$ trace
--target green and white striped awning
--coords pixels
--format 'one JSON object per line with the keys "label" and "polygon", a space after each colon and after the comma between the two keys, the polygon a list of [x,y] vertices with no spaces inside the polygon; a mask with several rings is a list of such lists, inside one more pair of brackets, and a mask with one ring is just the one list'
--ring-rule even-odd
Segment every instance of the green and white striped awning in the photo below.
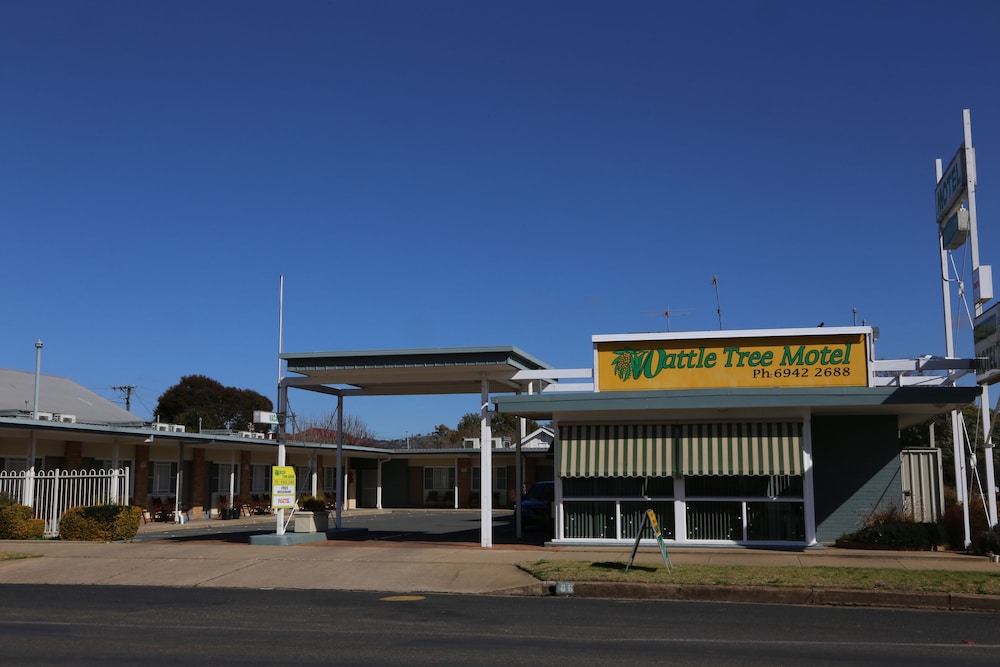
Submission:
{"label": "green and white striped awning", "polygon": [[676,472],[686,475],[802,475],[802,425],[799,421],[774,423],[639,424],[599,425],[564,425],[560,427],[559,460],[559,476],[564,477],[668,477]]}
{"label": "green and white striped awning", "polygon": [[560,428],[560,447],[559,474],[563,477],[668,477],[673,475],[673,464],[672,427],[666,424],[642,425],[568,425]]}
{"label": "green and white striped awning", "polygon": [[802,424],[798,422],[777,423],[722,423],[681,425],[676,444],[678,449],[680,473],[687,475],[802,475]]}

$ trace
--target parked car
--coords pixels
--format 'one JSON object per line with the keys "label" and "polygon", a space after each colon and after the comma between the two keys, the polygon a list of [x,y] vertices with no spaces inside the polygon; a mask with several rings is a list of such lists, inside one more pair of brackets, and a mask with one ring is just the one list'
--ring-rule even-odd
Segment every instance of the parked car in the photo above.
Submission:
{"label": "parked car", "polygon": [[521,507],[522,522],[526,525],[535,524],[540,525],[548,525],[552,519],[552,508],[554,500],[554,482],[550,481],[535,482],[529,489],[522,500]]}

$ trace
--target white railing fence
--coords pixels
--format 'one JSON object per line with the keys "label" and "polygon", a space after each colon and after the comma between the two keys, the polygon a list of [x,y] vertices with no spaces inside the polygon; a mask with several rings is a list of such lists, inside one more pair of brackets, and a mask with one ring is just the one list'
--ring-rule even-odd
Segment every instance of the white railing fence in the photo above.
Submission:
{"label": "white railing fence", "polygon": [[64,512],[71,507],[110,504],[128,504],[130,484],[128,468],[107,470],[91,470],[69,471],[58,470],[33,472],[27,471],[0,472],[0,494],[5,494],[14,502],[34,507],[34,517],[45,520],[45,537],[56,537],[59,533],[59,521]]}

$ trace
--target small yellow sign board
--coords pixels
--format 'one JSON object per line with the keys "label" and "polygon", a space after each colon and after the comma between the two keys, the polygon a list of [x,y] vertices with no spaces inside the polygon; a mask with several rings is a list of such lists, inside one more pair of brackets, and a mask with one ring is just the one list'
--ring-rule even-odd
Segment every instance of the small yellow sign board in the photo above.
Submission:
{"label": "small yellow sign board", "polygon": [[289,509],[296,507],[296,478],[294,466],[272,466],[272,507],[278,509]]}
{"label": "small yellow sign board", "polygon": [[652,530],[655,536],[668,573],[672,574],[672,570],[668,552],[663,537],[659,521],[653,509],[648,509],[644,515],[638,528],[632,552],[625,569],[626,574],[632,565],[638,550],[645,529],[648,525]]}

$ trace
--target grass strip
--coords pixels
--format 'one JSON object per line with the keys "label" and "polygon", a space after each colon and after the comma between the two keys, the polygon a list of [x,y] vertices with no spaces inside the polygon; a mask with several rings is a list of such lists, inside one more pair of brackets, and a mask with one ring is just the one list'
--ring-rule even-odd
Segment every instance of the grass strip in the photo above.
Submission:
{"label": "grass strip", "polygon": [[540,560],[520,563],[519,567],[542,581],[585,582],[589,581],[658,584],[780,587],[874,591],[936,592],[990,595],[1000,595],[1000,572],[833,567],[817,566],[745,566],[690,564],[672,564],[671,573],[663,566],[634,565],[625,572],[626,563],[559,560]]}
{"label": "grass strip", "polygon": [[35,554],[15,552],[0,552],[0,561],[13,560],[23,559],[30,558],[41,557],[41,554]]}

